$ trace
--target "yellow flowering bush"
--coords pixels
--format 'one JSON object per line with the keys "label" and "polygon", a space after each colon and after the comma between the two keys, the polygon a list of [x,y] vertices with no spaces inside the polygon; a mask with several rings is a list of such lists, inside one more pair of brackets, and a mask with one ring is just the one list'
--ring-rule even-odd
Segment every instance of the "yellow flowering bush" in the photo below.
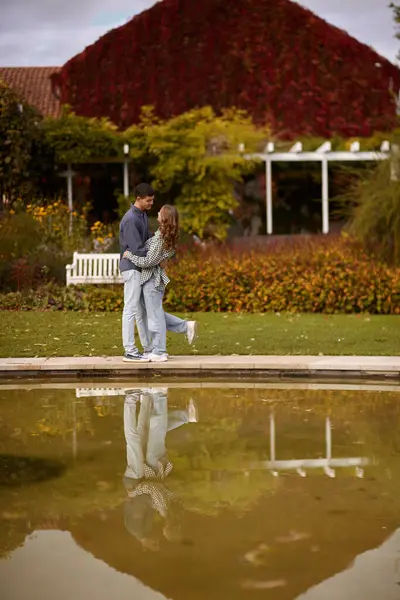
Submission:
{"label": "yellow flowering bush", "polygon": [[33,199],[27,206],[22,199],[18,199],[0,221],[0,289],[7,290],[21,289],[40,286],[46,281],[65,282],[65,265],[71,262],[74,251],[87,252],[113,252],[112,245],[115,241],[114,227],[97,222],[90,228],[88,224],[89,204],[70,213],[67,204],[61,200],[45,201]]}
{"label": "yellow flowering bush", "polygon": [[90,231],[93,249],[96,252],[105,252],[109,251],[112,245],[114,237],[115,237],[113,229],[116,229],[111,225],[107,225],[99,221],[97,221],[91,226]]}
{"label": "yellow flowering bush", "polygon": [[38,201],[32,202],[26,206],[26,213],[31,216],[39,225],[41,233],[41,242],[46,246],[56,246],[60,252],[70,254],[77,250],[89,250],[88,244],[87,227],[87,217],[90,206],[86,205],[80,212],[76,211],[70,212],[66,203],[61,200],[56,200],[49,203]]}

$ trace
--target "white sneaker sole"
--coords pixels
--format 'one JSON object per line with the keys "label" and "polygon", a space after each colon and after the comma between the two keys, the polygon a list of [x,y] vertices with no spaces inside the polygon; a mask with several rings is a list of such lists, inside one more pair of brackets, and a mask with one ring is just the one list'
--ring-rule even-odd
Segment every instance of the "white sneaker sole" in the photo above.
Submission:
{"label": "white sneaker sole", "polygon": [[190,346],[191,345],[192,345],[197,336],[197,330],[198,326],[197,321],[194,321],[193,330],[193,334],[190,338],[188,334],[187,335],[187,340]]}

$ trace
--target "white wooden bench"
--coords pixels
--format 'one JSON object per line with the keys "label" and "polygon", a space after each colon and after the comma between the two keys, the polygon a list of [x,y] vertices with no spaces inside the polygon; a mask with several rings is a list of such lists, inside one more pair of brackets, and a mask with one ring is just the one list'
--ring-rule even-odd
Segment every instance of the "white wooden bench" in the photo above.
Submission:
{"label": "white wooden bench", "polygon": [[66,266],[66,282],[67,286],[79,284],[102,284],[123,283],[119,268],[120,258],[120,254],[111,254],[91,253],[83,254],[75,252],[73,256],[73,260],[72,264]]}

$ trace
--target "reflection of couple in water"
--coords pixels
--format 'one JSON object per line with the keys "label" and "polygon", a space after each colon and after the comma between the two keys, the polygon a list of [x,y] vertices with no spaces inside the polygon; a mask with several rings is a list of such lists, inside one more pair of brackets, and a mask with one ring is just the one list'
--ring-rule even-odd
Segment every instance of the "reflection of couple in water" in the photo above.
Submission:
{"label": "reflection of couple in water", "polygon": [[126,391],[124,409],[124,429],[127,453],[127,464],[124,477],[124,483],[128,498],[125,504],[125,524],[128,532],[139,540],[146,550],[159,550],[159,540],[154,532],[156,520],[161,517],[164,522],[163,536],[170,541],[178,541],[181,537],[180,516],[182,509],[179,502],[171,491],[163,483],[173,469],[172,463],[168,460],[165,442],[167,432],[191,422],[197,422],[197,408],[193,401],[190,401],[186,410],[168,411],[167,389],[161,388]]}

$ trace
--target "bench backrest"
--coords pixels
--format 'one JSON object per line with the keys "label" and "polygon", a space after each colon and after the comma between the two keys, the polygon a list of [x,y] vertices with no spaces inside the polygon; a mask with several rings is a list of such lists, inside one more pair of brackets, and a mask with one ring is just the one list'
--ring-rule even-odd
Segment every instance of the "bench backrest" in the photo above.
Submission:
{"label": "bench backrest", "polygon": [[122,283],[119,267],[120,259],[120,254],[101,254],[87,253],[89,254],[74,253],[72,265],[67,265],[66,272],[67,285],[81,283]]}

